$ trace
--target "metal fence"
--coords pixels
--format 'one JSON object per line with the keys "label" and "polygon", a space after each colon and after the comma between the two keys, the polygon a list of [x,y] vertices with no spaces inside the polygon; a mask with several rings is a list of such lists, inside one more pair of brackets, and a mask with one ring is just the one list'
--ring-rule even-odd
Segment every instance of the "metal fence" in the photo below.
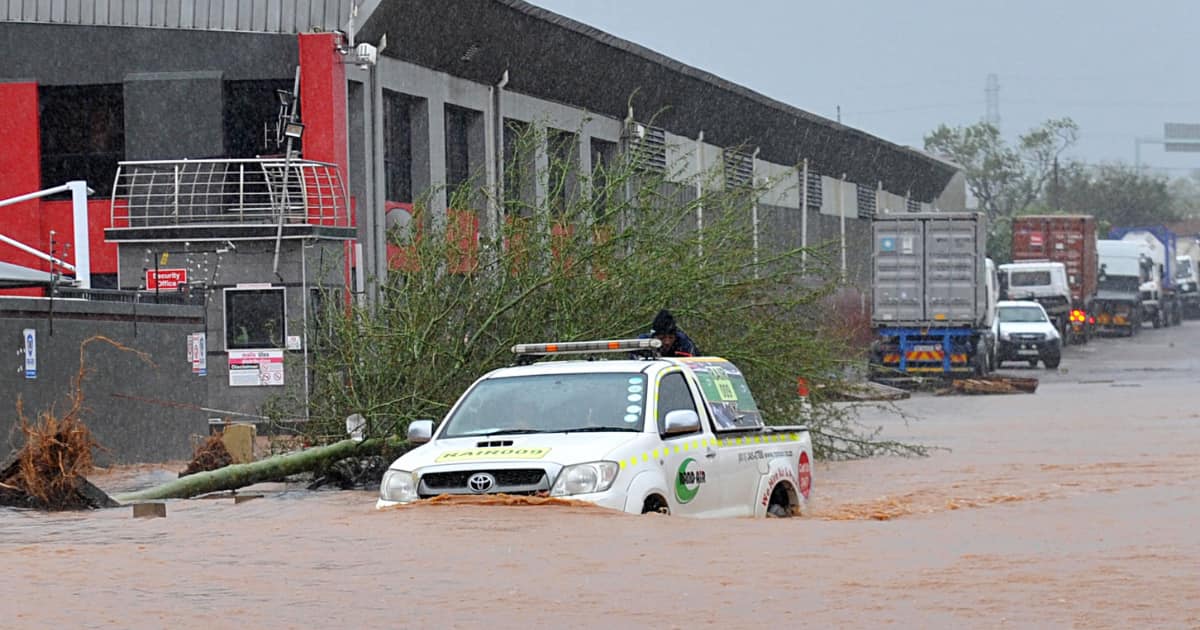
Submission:
{"label": "metal fence", "polygon": [[114,184],[111,212],[112,227],[160,227],[203,224],[260,224],[278,222],[282,212],[284,221],[342,227],[351,226],[344,183],[337,165],[303,160],[263,159],[223,160],[126,161],[119,164]]}
{"label": "metal fence", "polygon": [[300,33],[320,29],[326,31],[345,29],[350,16],[353,0],[0,0],[0,21],[112,26],[281,33]]}
{"label": "metal fence", "polygon": [[83,289],[78,287],[56,286],[53,293],[56,298],[92,301],[127,303],[184,305],[204,305],[206,291],[197,287],[190,287],[183,290],[158,291],[148,290]]}

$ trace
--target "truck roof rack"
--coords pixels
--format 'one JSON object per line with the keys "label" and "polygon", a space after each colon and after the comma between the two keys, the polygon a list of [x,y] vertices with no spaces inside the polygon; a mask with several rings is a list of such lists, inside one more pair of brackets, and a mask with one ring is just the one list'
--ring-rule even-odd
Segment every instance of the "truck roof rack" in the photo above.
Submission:
{"label": "truck roof rack", "polygon": [[593,354],[622,352],[635,354],[647,358],[657,358],[662,344],[660,340],[652,338],[626,339],[570,342],[555,342],[515,345],[510,349],[515,354],[519,365],[524,365],[534,362],[537,357],[568,354]]}

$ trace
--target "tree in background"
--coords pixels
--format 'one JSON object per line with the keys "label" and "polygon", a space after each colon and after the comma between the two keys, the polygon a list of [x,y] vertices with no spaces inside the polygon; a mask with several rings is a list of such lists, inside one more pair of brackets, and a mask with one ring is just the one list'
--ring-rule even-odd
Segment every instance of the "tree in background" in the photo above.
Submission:
{"label": "tree in background", "polygon": [[1008,261],[1010,219],[1027,209],[1041,198],[1048,184],[1053,179],[1061,154],[1076,142],[1079,128],[1070,118],[1050,119],[1020,136],[1015,146],[1010,146],[992,124],[982,122],[967,126],[951,127],[943,124],[925,137],[925,150],[955,162],[963,168],[968,188],[989,220],[989,254],[999,262]]}
{"label": "tree in background", "polygon": [[1173,179],[1169,184],[1168,188],[1171,198],[1173,212],[1182,219],[1200,219],[1200,172],[1193,172],[1190,176]]}
{"label": "tree in background", "polygon": [[1161,224],[1181,219],[1180,199],[1173,198],[1172,187],[1164,177],[1142,173],[1129,166],[1121,164],[1107,164],[1095,167],[1072,162],[1061,170],[1059,190],[1050,199],[1059,211],[1071,214],[1088,214],[1096,216],[1102,234],[1113,226],[1129,226]]}

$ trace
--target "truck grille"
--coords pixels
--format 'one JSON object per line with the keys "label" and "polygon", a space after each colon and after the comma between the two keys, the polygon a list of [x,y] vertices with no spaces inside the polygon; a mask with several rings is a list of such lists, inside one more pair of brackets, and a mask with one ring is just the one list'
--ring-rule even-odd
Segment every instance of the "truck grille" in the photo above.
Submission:
{"label": "truck grille", "polygon": [[1040,341],[1044,339],[1046,335],[1039,333],[1020,333],[1011,335],[1012,339],[1020,341]]}
{"label": "truck grille", "polygon": [[480,494],[469,487],[469,479],[478,473],[490,474],[495,480],[494,486],[483,494],[535,494],[550,489],[546,473],[543,469],[495,469],[493,470],[470,470],[446,472],[432,472],[421,476],[417,494],[423,497],[435,496],[439,494]]}

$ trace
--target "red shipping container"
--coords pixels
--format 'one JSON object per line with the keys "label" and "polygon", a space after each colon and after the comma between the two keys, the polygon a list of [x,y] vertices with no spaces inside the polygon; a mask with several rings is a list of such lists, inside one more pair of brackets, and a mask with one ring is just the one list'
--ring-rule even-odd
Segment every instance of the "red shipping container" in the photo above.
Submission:
{"label": "red shipping container", "polygon": [[1095,218],[1089,215],[1032,215],[1014,217],[1012,232],[1012,258],[1014,262],[1045,260],[1064,263],[1074,305],[1078,307],[1089,301],[1096,294],[1098,278],[1097,229]]}

